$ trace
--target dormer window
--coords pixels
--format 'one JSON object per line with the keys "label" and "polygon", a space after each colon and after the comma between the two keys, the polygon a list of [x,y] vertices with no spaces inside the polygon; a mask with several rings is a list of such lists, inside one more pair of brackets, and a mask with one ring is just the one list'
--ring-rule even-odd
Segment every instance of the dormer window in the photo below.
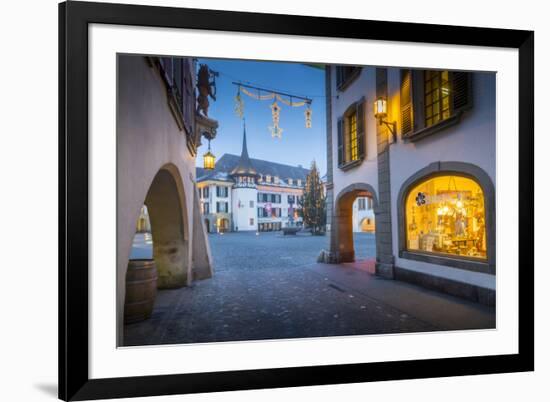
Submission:
{"label": "dormer window", "polygon": [[276,176],[274,178],[274,183],[277,184],[279,183],[279,178],[280,177]]}
{"label": "dormer window", "polygon": [[302,180],[301,179],[297,179],[297,186],[301,187],[302,185]]}
{"label": "dormer window", "polygon": [[288,184],[292,186],[293,184],[293,179],[291,178],[288,179]]}
{"label": "dormer window", "polygon": [[266,175],[266,181],[267,183],[271,183],[271,176],[270,175]]}

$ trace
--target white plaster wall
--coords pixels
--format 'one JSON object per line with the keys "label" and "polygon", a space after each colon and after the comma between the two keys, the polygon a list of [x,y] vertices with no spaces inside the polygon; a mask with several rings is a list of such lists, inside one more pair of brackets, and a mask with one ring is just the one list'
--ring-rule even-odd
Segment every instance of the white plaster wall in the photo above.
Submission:
{"label": "white plaster wall", "polygon": [[[231,207],[234,228],[238,228],[238,231],[249,231],[256,230],[258,221],[257,214],[257,189],[253,188],[235,188],[233,191],[233,195]],[[254,223],[250,225],[250,218],[254,218]],[[253,208],[250,207],[250,201],[253,201]],[[242,206],[239,209],[239,201]]]}
{"label": "white plaster wall", "polygon": [[[412,174],[436,161],[457,161],[471,163],[483,169],[491,177],[493,184],[497,184],[495,175],[496,169],[496,79],[494,73],[478,73],[473,76],[473,108],[464,115],[460,123],[416,142],[404,143],[399,137],[397,142],[390,146],[390,159],[393,251],[396,258],[395,262],[396,266],[427,272],[432,272],[440,266],[423,262],[399,258],[397,206],[398,195],[402,185]],[[399,85],[399,69],[389,69],[388,74],[388,88],[389,100],[394,96],[398,101]],[[473,276],[481,274],[464,272],[463,276]],[[392,110],[393,104],[388,107]]]}
{"label": "white plaster wall", "polygon": [[[118,246],[117,263],[117,309],[119,342],[122,334],[122,322],[125,292],[125,276],[137,219],[149,188],[157,172],[165,165],[172,164],[177,168],[183,182],[185,206],[183,211],[185,224],[184,229],[190,250],[192,250],[192,238],[190,229],[193,224],[192,206],[194,193],[195,159],[188,151],[185,133],[179,130],[175,120],[168,107],[165,89],[157,70],[149,66],[144,57],[126,57],[118,57],[118,87],[117,140],[117,242]],[[188,252],[188,269],[190,269],[192,254]]]}
{"label": "white plaster wall", "polygon": [[[337,197],[341,190],[347,186],[354,183],[365,183],[370,184],[378,193],[377,156],[376,119],[374,118],[373,103],[376,98],[376,69],[373,67],[363,67],[360,74],[342,93],[336,90],[336,76],[335,67],[331,66],[331,85],[333,98],[332,113],[332,145],[334,196]],[[338,168],[338,136],[337,126],[338,118],[342,116],[348,107],[353,103],[360,100],[363,96],[365,99],[365,126],[367,138],[366,143],[366,157],[362,164],[349,170],[345,171]]]}

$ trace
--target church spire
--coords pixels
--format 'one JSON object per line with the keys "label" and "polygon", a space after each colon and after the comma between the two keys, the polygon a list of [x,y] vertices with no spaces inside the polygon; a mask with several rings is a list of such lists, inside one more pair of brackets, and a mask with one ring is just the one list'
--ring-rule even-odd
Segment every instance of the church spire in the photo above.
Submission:
{"label": "church spire", "polygon": [[232,171],[231,170],[231,175],[236,176],[257,176],[257,171],[253,166],[248,154],[246,136],[246,124],[243,118],[243,139],[241,155],[239,161]]}

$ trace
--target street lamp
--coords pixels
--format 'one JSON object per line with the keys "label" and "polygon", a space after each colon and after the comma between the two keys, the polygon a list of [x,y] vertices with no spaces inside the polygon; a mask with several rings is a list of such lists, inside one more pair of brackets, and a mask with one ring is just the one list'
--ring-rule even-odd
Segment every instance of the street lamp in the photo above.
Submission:
{"label": "street lamp", "polygon": [[392,135],[393,141],[394,143],[396,139],[396,122],[389,122],[384,120],[387,116],[387,101],[384,97],[379,97],[374,103],[374,115],[377,120],[378,118],[379,125],[383,124],[387,126]]}
{"label": "street lamp", "polygon": [[208,140],[208,152],[203,155],[203,159],[204,169],[209,170],[213,170],[215,166],[215,158],[214,154],[211,153],[210,146],[210,140]]}

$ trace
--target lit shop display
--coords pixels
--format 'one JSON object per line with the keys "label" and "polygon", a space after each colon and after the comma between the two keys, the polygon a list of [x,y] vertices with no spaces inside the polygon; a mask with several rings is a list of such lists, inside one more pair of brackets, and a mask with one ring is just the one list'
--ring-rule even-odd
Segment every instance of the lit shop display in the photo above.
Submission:
{"label": "lit shop display", "polygon": [[411,190],[406,199],[406,221],[407,249],[411,251],[417,251],[483,259],[487,258],[484,196],[481,187],[473,180],[459,176],[439,176],[422,182]]}

